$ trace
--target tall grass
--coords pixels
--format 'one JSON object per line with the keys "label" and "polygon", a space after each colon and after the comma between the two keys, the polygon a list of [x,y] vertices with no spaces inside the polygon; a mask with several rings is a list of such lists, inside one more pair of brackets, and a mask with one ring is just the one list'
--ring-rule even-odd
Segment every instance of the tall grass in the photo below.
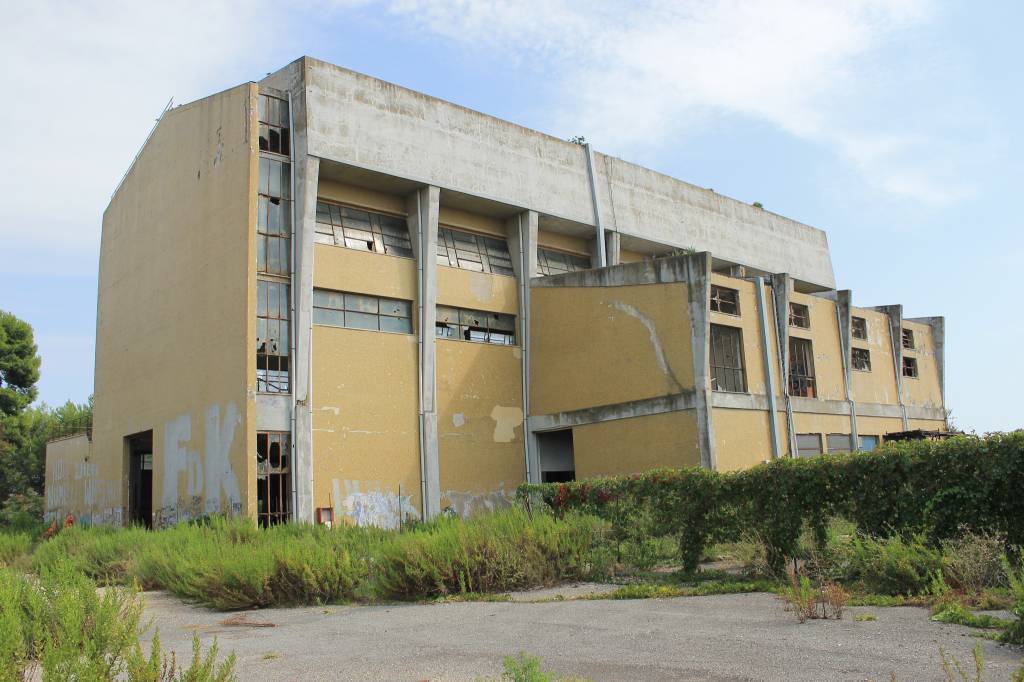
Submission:
{"label": "tall grass", "polygon": [[0,532],[0,566],[9,566],[28,556],[31,552],[34,542],[33,538],[29,533],[21,532],[10,533],[4,532]]}
{"label": "tall grass", "polygon": [[185,599],[220,609],[334,603],[365,599],[417,599],[464,593],[502,591],[600,575],[607,571],[611,554],[604,532],[605,524],[593,517],[571,514],[559,519],[541,513],[531,518],[519,508],[467,519],[439,518],[400,532],[368,528],[283,525],[260,531],[249,520],[214,518],[202,524],[181,524],[155,533],[139,529],[69,528],[37,548],[32,560],[37,572],[63,562],[103,584],[125,584],[135,580],[144,588],[165,589]]}

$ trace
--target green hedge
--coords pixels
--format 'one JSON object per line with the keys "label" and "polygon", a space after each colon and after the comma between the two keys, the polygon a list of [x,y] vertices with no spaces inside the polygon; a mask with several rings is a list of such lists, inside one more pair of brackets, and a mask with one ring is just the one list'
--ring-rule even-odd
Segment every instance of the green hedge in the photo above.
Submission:
{"label": "green hedge", "polygon": [[519,498],[541,499],[559,515],[571,509],[594,514],[609,520],[619,538],[629,537],[640,524],[655,535],[676,537],[685,569],[694,570],[703,550],[712,542],[735,541],[753,532],[767,545],[770,563],[779,566],[784,556],[794,556],[802,529],[808,525],[823,543],[828,520],[836,515],[847,518],[872,537],[922,535],[934,542],[956,535],[961,527],[1005,534],[1010,546],[1024,546],[1024,431],[980,437],[958,436],[942,441],[920,441],[888,444],[872,452],[823,456],[810,459],[783,459],[739,472],[721,473],[704,469],[656,470],[633,476],[603,478],[560,484],[525,484],[518,489]]}

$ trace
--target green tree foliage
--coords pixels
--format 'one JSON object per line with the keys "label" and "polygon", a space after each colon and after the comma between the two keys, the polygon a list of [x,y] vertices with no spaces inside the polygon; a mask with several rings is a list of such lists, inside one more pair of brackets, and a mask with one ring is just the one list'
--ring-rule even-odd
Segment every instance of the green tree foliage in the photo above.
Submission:
{"label": "green tree foliage", "polygon": [[31,326],[10,313],[0,310],[0,415],[16,415],[24,409],[35,399],[36,393],[35,385],[39,379],[40,360],[34,340]]}

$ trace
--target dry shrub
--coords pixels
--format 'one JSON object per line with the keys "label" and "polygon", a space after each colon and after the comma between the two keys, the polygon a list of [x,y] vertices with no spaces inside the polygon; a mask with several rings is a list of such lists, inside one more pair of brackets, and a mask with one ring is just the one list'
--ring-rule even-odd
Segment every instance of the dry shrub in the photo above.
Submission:
{"label": "dry shrub", "polygon": [[1006,584],[1001,558],[1005,550],[1006,536],[996,532],[973,532],[963,528],[964,532],[959,537],[942,543],[945,568],[944,575],[951,584],[977,600],[981,598],[985,588],[1000,587]]}
{"label": "dry shrub", "polygon": [[792,561],[787,561],[787,575],[790,587],[784,592],[783,597],[798,619],[802,623],[809,619],[841,619],[851,595],[839,584],[829,580],[813,583],[805,568],[798,569]]}

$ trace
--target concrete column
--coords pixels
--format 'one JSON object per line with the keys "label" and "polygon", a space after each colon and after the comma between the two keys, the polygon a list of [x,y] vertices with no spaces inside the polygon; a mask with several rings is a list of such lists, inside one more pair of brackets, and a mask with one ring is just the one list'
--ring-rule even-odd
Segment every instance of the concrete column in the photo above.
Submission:
{"label": "concrete column", "polygon": [[530,278],[537,275],[537,253],[538,214],[534,211],[526,211],[508,219],[507,224],[508,240],[513,267],[519,286],[519,342],[522,349],[521,359],[522,373],[522,402],[524,417],[524,449],[525,479],[532,483],[540,482],[539,456],[536,445],[536,436],[529,430],[530,400],[530,361],[531,357],[530,340]]}
{"label": "concrete column", "polygon": [[586,159],[587,171],[594,218],[595,232],[594,240],[596,251],[592,264],[593,267],[605,267],[608,263],[605,247],[605,233],[602,220],[600,202],[597,189],[596,172],[594,165],[594,158],[590,143],[583,144]]}
{"label": "concrete column", "polygon": [[898,400],[901,411],[902,421],[902,427],[904,431],[909,429],[908,417],[903,395],[902,368],[902,328],[903,312],[902,305],[875,306],[873,309],[888,315],[897,391]]}
{"label": "concrete column", "polygon": [[698,440],[701,456],[701,466],[712,469],[716,469],[715,442],[711,411],[710,350],[710,295],[712,263],[711,254],[707,252],[685,255],[688,286],[688,310],[691,327],[691,338],[693,361],[695,396],[695,409],[697,418]]}
{"label": "concrete column", "polygon": [[843,364],[845,392],[850,411],[851,431],[851,450],[859,450],[859,435],[857,419],[856,403],[853,396],[851,381],[852,359],[852,295],[850,290],[837,291],[836,300],[836,306]]}
{"label": "concrete column", "polygon": [[621,244],[620,233],[616,231],[607,231],[605,234],[605,247],[607,265],[611,266],[620,264],[621,260]]}
{"label": "concrete column", "polygon": [[793,286],[793,280],[787,273],[772,274],[771,279],[776,319],[777,341],[781,372],[781,387],[785,402],[787,421],[787,440],[791,457],[798,456],[796,444],[792,402],[789,392],[790,379],[789,374],[789,323],[788,325],[790,296]]}
{"label": "concrete column", "polygon": [[757,290],[757,298],[760,321],[761,343],[767,383],[766,390],[768,402],[770,433],[772,440],[772,456],[776,459],[782,456],[780,436],[778,431],[777,410],[777,384],[772,359],[772,349],[777,343],[770,332],[768,312],[764,290],[764,279],[760,276],[756,276],[753,280]]}
{"label": "concrete column", "polygon": [[[936,363],[938,370],[940,387],[943,409],[946,410],[945,370],[944,337],[944,317],[940,316],[935,317],[907,318],[911,321],[929,325],[931,331]],[[944,420],[948,430],[948,415]]]}
{"label": "concrete column", "polygon": [[429,186],[420,189],[408,196],[406,201],[409,224],[417,266],[417,286],[419,365],[419,407],[422,515],[425,520],[440,514],[440,493],[436,391],[436,339],[435,335],[437,292],[437,241],[439,210],[439,187]]}

